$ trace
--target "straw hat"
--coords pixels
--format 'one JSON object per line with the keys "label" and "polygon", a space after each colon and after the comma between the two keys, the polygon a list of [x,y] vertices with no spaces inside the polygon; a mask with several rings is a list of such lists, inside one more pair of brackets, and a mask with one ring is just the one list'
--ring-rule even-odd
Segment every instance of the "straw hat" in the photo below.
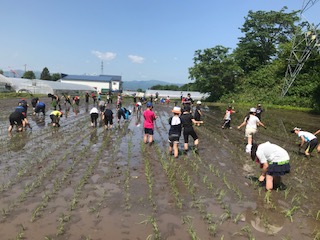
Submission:
{"label": "straw hat", "polygon": [[176,106],[175,106],[172,111],[172,112],[177,114],[181,114],[181,108]]}

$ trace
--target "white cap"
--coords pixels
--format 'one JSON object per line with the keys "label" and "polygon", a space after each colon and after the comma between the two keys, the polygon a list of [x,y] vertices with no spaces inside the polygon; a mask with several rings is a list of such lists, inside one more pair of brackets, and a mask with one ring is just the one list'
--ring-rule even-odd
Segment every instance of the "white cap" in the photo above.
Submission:
{"label": "white cap", "polygon": [[250,108],[250,112],[255,113],[256,112],[256,108]]}
{"label": "white cap", "polygon": [[197,104],[200,105],[201,103],[201,101],[197,101]]}

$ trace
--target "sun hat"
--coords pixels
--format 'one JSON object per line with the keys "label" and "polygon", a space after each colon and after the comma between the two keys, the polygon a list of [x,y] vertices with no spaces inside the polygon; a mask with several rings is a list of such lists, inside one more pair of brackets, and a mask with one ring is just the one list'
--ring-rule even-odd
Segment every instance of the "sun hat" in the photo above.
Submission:
{"label": "sun hat", "polygon": [[177,106],[175,106],[172,111],[174,113],[181,114],[181,108]]}
{"label": "sun hat", "polygon": [[256,111],[256,108],[250,108],[250,112],[253,113],[257,112]]}
{"label": "sun hat", "polygon": [[200,105],[201,103],[201,101],[197,101],[197,104]]}
{"label": "sun hat", "polygon": [[291,129],[291,133],[293,133],[297,130],[300,131],[301,129],[302,128],[294,127],[292,131]]}
{"label": "sun hat", "polygon": [[146,106],[148,107],[152,107],[152,103],[151,102],[147,102]]}

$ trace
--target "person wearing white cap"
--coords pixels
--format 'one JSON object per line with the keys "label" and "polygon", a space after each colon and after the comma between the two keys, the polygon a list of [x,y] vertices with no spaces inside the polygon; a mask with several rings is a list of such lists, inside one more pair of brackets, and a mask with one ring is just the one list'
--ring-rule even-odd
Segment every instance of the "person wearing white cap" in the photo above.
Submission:
{"label": "person wearing white cap", "polygon": [[251,146],[247,144],[246,152],[251,154],[251,159],[259,163],[262,170],[261,174],[258,181],[262,182],[266,180],[266,190],[270,190],[275,189],[282,186],[281,183],[281,176],[286,175],[284,174],[290,173],[290,166],[289,162],[290,158],[288,152],[280,146],[271,143],[267,141],[267,142],[258,145],[254,143]]}
{"label": "person wearing white cap", "polygon": [[172,112],[174,115],[174,116],[169,118],[170,129],[169,130],[169,153],[171,156],[173,152],[174,157],[177,158],[178,156],[179,150],[178,152],[179,139],[181,135],[182,126],[181,125],[181,120],[179,116],[181,113],[181,108],[176,106],[175,106],[172,111]]}
{"label": "person wearing white cap", "polygon": [[297,134],[300,139],[301,139],[301,143],[299,145],[299,149],[302,148],[305,143],[307,143],[306,150],[305,149],[305,154],[306,156],[310,156],[311,153],[318,144],[318,140],[316,136],[313,134],[309,132],[305,131],[301,131],[301,128],[296,127],[290,132]]}
{"label": "person wearing white cap", "polygon": [[[196,121],[200,121],[201,119],[202,114],[201,109],[201,103],[202,105],[201,101],[197,101],[196,110],[195,108],[194,118]],[[195,126],[200,126],[200,123],[196,123]]]}
{"label": "person wearing white cap", "polygon": [[260,126],[264,127],[266,130],[266,126],[260,121],[258,117],[256,117],[256,108],[250,108],[250,112],[249,113],[245,118],[243,122],[238,126],[238,130],[239,129],[243,126],[246,125],[245,134],[246,139],[247,137],[247,141],[248,145],[252,145],[253,140],[253,136],[257,131],[257,127]]}

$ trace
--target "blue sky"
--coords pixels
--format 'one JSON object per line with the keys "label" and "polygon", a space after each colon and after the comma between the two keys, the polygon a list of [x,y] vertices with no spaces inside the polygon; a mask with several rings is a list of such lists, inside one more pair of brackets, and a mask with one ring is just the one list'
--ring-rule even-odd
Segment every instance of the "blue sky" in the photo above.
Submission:
{"label": "blue sky", "polygon": [[[193,57],[196,50],[210,48],[219,45],[226,47],[235,48],[239,37],[243,36],[239,29],[243,24],[249,10],[278,11],[285,6],[289,7],[287,12],[301,9],[304,3],[309,1],[297,0],[225,0],[221,1],[207,0],[73,0],[26,0],[20,1],[2,0],[0,19],[1,25],[0,48],[0,69],[7,71],[11,68],[24,70],[41,71],[46,66],[51,73],[84,74],[101,74],[101,62],[103,61],[103,74],[120,75],[124,81],[141,80],[159,80],[174,83],[188,83],[188,68],[193,66]],[[320,3],[318,2],[302,15],[308,20],[316,24],[320,23]]]}

